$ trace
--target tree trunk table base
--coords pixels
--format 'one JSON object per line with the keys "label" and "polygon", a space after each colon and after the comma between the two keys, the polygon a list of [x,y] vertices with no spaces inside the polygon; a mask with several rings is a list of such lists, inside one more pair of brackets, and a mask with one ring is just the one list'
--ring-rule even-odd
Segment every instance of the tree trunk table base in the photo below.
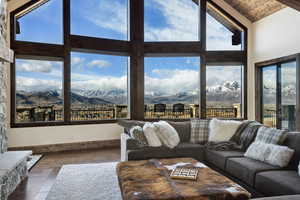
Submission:
{"label": "tree trunk table base", "polygon": [[[212,200],[210,199],[219,200],[249,200],[252,195],[240,186],[224,176],[211,169],[205,165],[191,158],[178,158],[176,159],[157,159],[138,161],[134,161],[122,162],[117,165],[117,173],[122,196],[124,200],[180,200]],[[198,176],[196,181],[175,179],[170,178],[171,171],[177,167],[198,167]]]}

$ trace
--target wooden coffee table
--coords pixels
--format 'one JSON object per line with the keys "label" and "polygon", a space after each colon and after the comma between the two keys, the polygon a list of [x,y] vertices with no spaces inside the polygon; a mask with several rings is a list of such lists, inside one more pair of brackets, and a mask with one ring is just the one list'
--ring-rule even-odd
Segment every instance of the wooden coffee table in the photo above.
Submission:
{"label": "wooden coffee table", "polygon": [[[224,176],[211,169],[205,165],[191,158],[178,158],[176,159],[162,159],[158,160],[154,159],[150,160],[121,162],[117,166],[117,173],[119,181],[119,185],[122,193],[123,200],[139,200],[143,199],[152,200],[165,200],[170,199],[174,200],[178,199],[191,200],[207,200],[211,199],[224,200],[230,199],[231,200],[247,200],[251,197],[250,193],[240,186]],[[187,180],[171,179],[169,176],[172,170],[177,167],[195,167],[199,168],[197,181]]]}

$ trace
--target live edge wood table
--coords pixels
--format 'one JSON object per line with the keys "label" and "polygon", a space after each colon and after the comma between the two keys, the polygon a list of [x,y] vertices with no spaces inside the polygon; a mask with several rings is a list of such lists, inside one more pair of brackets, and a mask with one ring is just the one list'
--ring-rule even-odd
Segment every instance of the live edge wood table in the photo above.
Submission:
{"label": "live edge wood table", "polygon": [[[150,160],[122,162],[117,165],[117,173],[119,181],[119,185],[122,193],[123,200],[248,200],[252,196],[246,190],[237,184],[203,164],[191,158],[179,158],[175,159],[162,159],[158,160],[154,159]],[[177,167],[198,167],[198,176],[196,181],[175,179],[170,178],[171,171]]]}

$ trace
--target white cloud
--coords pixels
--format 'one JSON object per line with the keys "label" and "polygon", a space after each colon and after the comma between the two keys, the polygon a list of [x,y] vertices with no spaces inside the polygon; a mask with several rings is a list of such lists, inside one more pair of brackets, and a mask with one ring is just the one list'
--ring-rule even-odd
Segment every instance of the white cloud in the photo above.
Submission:
{"label": "white cloud", "polygon": [[227,66],[223,67],[217,66],[208,66],[206,70],[207,70],[207,86],[210,87],[214,87],[219,86],[225,83],[226,82],[231,82],[236,81],[241,82],[241,76],[242,74],[241,67],[233,66]]}
{"label": "white cloud", "polygon": [[17,61],[16,68],[17,71],[22,72],[34,72],[49,73],[52,71],[53,67],[53,65],[57,64],[56,62],[44,61],[26,60],[22,61]]}
{"label": "white cloud", "polygon": [[111,66],[112,64],[111,62],[104,60],[95,60],[91,61],[89,64],[88,62],[88,66],[92,67],[105,68]]}
{"label": "white cloud", "polygon": [[85,59],[81,57],[73,56],[71,59],[72,66],[73,65],[78,65],[84,63]]}
{"label": "white cloud", "polygon": [[62,82],[60,82],[56,80],[52,80],[38,79],[30,78],[26,77],[18,76],[16,82],[17,87],[16,89],[18,90],[31,91],[35,91],[54,90],[61,90],[62,88]]}
{"label": "white cloud", "polygon": [[199,89],[199,72],[195,70],[182,70],[176,69],[172,70],[160,69],[154,69],[153,72],[161,76],[163,75],[165,77],[151,77],[150,75],[146,74],[145,79],[145,93],[150,95],[154,93],[159,93],[167,95],[172,95],[183,92],[197,92]]}
{"label": "white cloud", "polygon": [[118,77],[106,76],[100,77],[100,76],[96,79],[85,80],[79,81],[73,81],[72,84],[72,89],[85,90],[100,90],[107,91],[115,89],[119,89],[126,90],[127,86],[127,76]]}
{"label": "white cloud", "polygon": [[[145,93],[148,95],[159,93],[163,95],[172,95],[184,92],[196,94],[199,90],[199,71],[187,69],[186,70],[176,69],[153,69],[152,72],[155,75],[145,74]],[[72,73],[72,81],[71,86],[73,90],[100,90],[107,91],[116,89],[127,90],[127,77],[126,75],[118,77],[114,76],[104,76],[92,75],[76,73]],[[62,82],[55,80],[47,80],[24,77],[17,77],[17,90],[33,91],[61,89],[62,87]],[[224,70],[220,73],[221,68],[209,67],[208,70],[207,83],[208,87],[215,87],[226,82],[240,81],[241,77],[238,68],[231,68],[231,70]]]}
{"label": "white cloud", "polygon": [[181,0],[153,0],[154,3],[147,5],[155,8],[160,10],[164,17],[166,21],[167,25],[166,27],[152,27],[145,22],[145,40],[150,41],[158,41],[156,40],[165,41],[179,41],[177,40],[186,41],[193,41],[198,40],[198,25],[199,21],[198,12],[198,7],[195,3],[191,1]]}
{"label": "white cloud", "polygon": [[124,0],[124,4],[121,3],[117,1],[103,0],[100,1],[96,1],[97,3],[96,5],[92,5],[85,13],[85,17],[90,21],[96,25],[102,27],[102,28],[111,30],[124,35],[127,35],[127,5]]}

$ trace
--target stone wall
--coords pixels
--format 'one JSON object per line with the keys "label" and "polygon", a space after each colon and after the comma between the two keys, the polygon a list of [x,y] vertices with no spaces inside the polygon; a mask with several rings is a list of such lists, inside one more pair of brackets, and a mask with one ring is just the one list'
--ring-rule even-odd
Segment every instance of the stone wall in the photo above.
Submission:
{"label": "stone wall", "polygon": [[7,25],[7,10],[6,8],[7,4],[7,0],[0,0],[0,153],[6,152],[7,148],[7,132],[6,113],[7,109],[6,109],[7,87],[7,67],[9,67],[9,65],[6,58],[7,54],[10,50],[7,47],[8,32]]}

